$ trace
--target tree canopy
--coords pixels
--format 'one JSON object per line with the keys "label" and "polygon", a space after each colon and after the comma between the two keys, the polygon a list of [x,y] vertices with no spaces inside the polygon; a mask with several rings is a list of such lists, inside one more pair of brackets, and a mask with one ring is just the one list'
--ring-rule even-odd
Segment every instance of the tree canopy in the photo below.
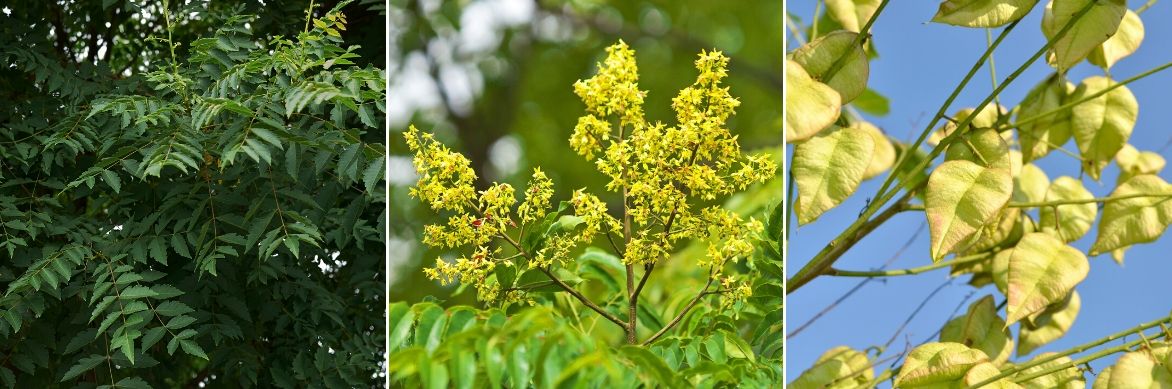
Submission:
{"label": "tree canopy", "polygon": [[367,386],[382,381],[377,372],[384,346],[384,257],[385,241],[383,16],[381,4],[374,2],[204,2],[52,1],[6,5],[0,23],[0,123],[0,357],[0,382],[9,387],[177,387],[201,384],[219,386]]}

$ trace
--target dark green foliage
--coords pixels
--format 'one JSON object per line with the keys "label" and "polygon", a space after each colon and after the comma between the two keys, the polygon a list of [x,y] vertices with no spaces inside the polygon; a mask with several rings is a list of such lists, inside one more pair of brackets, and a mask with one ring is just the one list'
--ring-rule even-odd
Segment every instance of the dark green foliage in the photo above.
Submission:
{"label": "dark green foliage", "polygon": [[[384,354],[383,273],[385,214],[383,123],[385,75],[343,40],[347,19],[338,12],[321,12],[305,33],[304,6],[288,37],[256,33],[266,19],[242,15],[242,6],[228,9],[195,3],[170,9],[172,31],[154,5],[155,30],[129,22],[122,31],[140,32],[140,36],[121,36],[106,57],[72,61],[84,43],[63,46],[49,38],[53,20],[37,22],[39,5],[13,11],[30,21],[1,26],[0,57],[11,66],[0,71],[0,283],[0,383],[8,387],[180,387],[202,382],[210,386],[353,387],[380,383],[376,369]],[[103,9],[114,14],[139,12],[134,5],[106,1]],[[141,48],[141,61],[132,61],[123,50]],[[79,12],[98,5],[83,2],[68,7]],[[187,20],[194,9],[203,19]]]}

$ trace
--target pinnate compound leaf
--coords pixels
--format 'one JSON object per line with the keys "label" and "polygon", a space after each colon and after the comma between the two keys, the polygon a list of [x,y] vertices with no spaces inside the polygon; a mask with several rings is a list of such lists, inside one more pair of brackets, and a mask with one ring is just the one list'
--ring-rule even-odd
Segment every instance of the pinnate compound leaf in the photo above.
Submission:
{"label": "pinnate compound leaf", "polygon": [[788,59],[786,64],[785,97],[786,104],[785,115],[785,134],[787,142],[797,143],[813,137],[822,130],[830,126],[838,117],[840,113],[842,103],[840,95],[830,87],[812,78],[800,64]]}
{"label": "pinnate compound leaf", "polygon": [[1103,68],[1108,69],[1121,59],[1130,55],[1137,50],[1144,38],[1144,27],[1141,19],[1137,13],[1128,9],[1115,34],[1093,50],[1088,58],[1089,62]]}
{"label": "pinnate compound leaf", "polygon": [[1138,175],[1117,187],[1109,197],[1141,196],[1111,201],[1104,204],[1097,237],[1090,250],[1092,256],[1140,243],[1152,242],[1161,236],[1172,221],[1172,187],[1157,175]]}
{"label": "pinnate compound leaf", "polygon": [[[1126,86],[1121,86],[1102,95],[1078,105],[1072,107],[1071,120],[1073,133],[1084,162],[1084,169],[1093,179],[1098,180],[1102,170],[1107,164],[1123,147],[1127,142],[1135,125],[1138,114],[1138,105],[1134,96]],[[1084,79],[1070,97],[1071,101],[1076,101],[1110,87],[1116,81],[1100,76],[1093,76]]]}
{"label": "pinnate compound leaf", "polygon": [[984,352],[991,362],[998,364],[1007,361],[1013,349],[1013,343],[1004,320],[998,316],[996,307],[992,295],[989,295],[970,305],[966,314],[952,319],[942,329],[939,338],[941,342],[961,343]]}
{"label": "pinnate compound leaf", "polygon": [[[866,88],[869,72],[869,62],[861,45],[855,43],[858,33],[840,30],[822,36],[795,50],[792,55],[792,60],[801,65],[812,78],[828,85],[840,94],[842,104],[848,103],[863,93]],[[831,77],[827,78],[827,74],[835,62],[845,56],[844,63]]]}
{"label": "pinnate compound leaf", "polygon": [[807,224],[813,221],[826,211],[838,205],[856,190],[871,162],[874,151],[874,140],[865,130],[855,128],[840,128],[795,146],[793,160],[793,172],[799,193],[796,205],[799,224]]}
{"label": "pinnate compound leaf", "polygon": [[1050,306],[1035,319],[1031,321],[1023,321],[1020,329],[1017,350],[1017,356],[1027,355],[1034,350],[1059,338],[1067,332],[1075,320],[1081,308],[1081,299],[1077,291],[1073,291],[1067,299],[1059,303]]}
{"label": "pinnate compound leaf", "polygon": [[840,24],[844,30],[858,33],[873,15],[882,1],[880,0],[828,0],[825,2],[827,9],[827,13],[832,19]]}
{"label": "pinnate compound leaf", "polygon": [[846,346],[838,346],[827,351],[819,357],[811,368],[801,373],[799,377],[785,387],[800,389],[827,388],[841,389],[857,387],[863,385],[874,378],[874,373],[866,354]]}
{"label": "pinnate compound leaf", "polygon": [[935,22],[966,27],[998,27],[1022,18],[1036,5],[1037,0],[944,0],[940,5],[938,11],[931,21]]}
{"label": "pinnate compound leaf", "polygon": [[1098,209],[1097,204],[1089,200],[1094,199],[1094,195],[1086,189],[1079,180],[1071,177],[1064,176],[1055,179],[1049,188],[1045,201],[1088,201],[1084,203],[1059,205],[1055,207],[1048,206],[1040,208],[1039,225],[1040,230],[1054,233],[1064,242],[1072,242],[1079,239],[1089,231],[1096,218]]}
{"label": "pinnate compound leaf", "polygon": [[[1029,119],[1033,121],[1018,125],[1018,136],[1023,156],[1023,162],[1030,162],[1046,155],[1051,151],[1066,144],[1071,139],[1071,112],[1069,108],[1053,113],[1049,113],[1066,103],[1069,95],[1075,90],[1075,86],[1056,73],[1034,87],[1021,102],[1016,116],[1018,121]],[[1036,116],[1044,115],[1038,119],[1031,119]]]}
{"label": "pinnate compound leaf", "polygon": [[92,369],[106,360],[106,356],[94,354],[84,358],[82,358],[66,372],[60,382],[64,382],[72,379]]}
{"label": "pinnate compound leaf", "polygon": [[[1047,5],[1042,22],[1042,30],[1047,39],[1052,40],[1068,24],[1073,24],[1064,36],[1053,43],[1048,58],[1049,63],[1063,73],[1090,55],[1092,51],[1109,38],[1116,32],[1127,10],[1125,2],[1121,0],[1053,0]],[[1090,10],[1080,18],[1075,19],[1082,9],[1093,2]]]}
{"label": "pinnate compound leaf", "polygon": [[1063,300],[1089,273],[1089,262],[1082,252],[1065,244],[1053,235],[1037,232],[1025,235],[1012,250],[1008,260],[1007,291],[1007,323],[1012,324],[1036,312],[1043,310],[1047,306]]}
{"label": "pinnate compound leaf", "polygon": [[946,384],[961,380],[971,368],[981,363],[988,362],[988,357],[984,352],[970,348],[961,343],[943,342],[937,343],[927,343],[916,347],[908,354],[902,367],[896,376],[895,387],[904,388],[920,387],[935,384]]}

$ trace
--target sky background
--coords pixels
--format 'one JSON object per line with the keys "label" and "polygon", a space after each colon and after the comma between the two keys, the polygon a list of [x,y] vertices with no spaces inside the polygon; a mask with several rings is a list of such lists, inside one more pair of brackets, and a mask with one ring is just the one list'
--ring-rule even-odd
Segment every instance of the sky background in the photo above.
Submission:
{"label": "sky background", "polygon": [[[929,23],[939,2],[892,0],[872,28],[873,40],[880,56],[871,62],[869,87],[891,99],[891,112],[884,117],[863,116],[897,139],[911,143],[986,47],[985,30]],[[1107,254],[1090,258],[1091,274],[1078,287],[1083,307],[1068,334],[1022,358],[1014,355],[1010,361],[1026,360],[1042,352],[1064,350],[1169,314],[1172,304],[1172,257],[1172,238],[1165,237],[1153,243],[1138,245],[1127,251],[1124,267],[1117,265]],[[924,299],[949,279],[945,268],[920,275],[877,279],[787,342],[787,380],[792,381],[830,347],[846,345],[858,350],[884,344]],[[1139,101],[1139,119],[1129,142],[1141,150],[1157,151],[1166,159],[1172,160],[1171,133],[1167,123],[1172,123],[1172,71],[1163,71],[1128,86]],[[934,335],[948,319],[964,313],[968,305],[991,293],[999,304],[1006,298],[992,285],[977,289],[967,285],[968,275],[956,278],[925,304],[883,357],[896,355],[910,342],[913,346],[937,339]],[[791,219],[787,271],[792,276],[829,241],[854,220],[886,176],[880,176],[863,183],[853,196],[812,224],[798,227]],[[889,221],[853,247],[834,266],[841,269],[864,270],[880,267],[913,237],[925,220],[922,212],[904,212]],[[1135,54],[1121,60],[1110,70],[1115,80],[1122,80],[1172,60],[1167,40],[1172,37],[1172,24],[1156,22],[1172,17],[1172,4],[1157,3],[1141,15],[1145,23],[1145,40]],[[793,331],[856,285],[862,278],[820,277],[787,297],[787,331]],[[1045,2],[1040,2],[1003,42],[994,55],[998,78],[1003,79],[1046,43],[1040,27]],[[1034,86],[1053,71],[1041,58],[1001,94],[1002,105],[1012,108]],[[948,111],[978,105],[993,89],[987,67],[977,74]],[[889,268],[898,269],[930,265],[926,225],[911,245]],[[1078,161],[1057,151],[1036,162],[1052,180],[1063,175],[1079,177]],[[1107,196],[1113,189],[1118,170],[1113,162],[1098,183],[1085,177],[1082,184],[1097,196]],[[814,12],[815,0],[787,1],[788,12],[808,22]],[[1076,86],[1083,78],[1104,72],[1084,61],[1067,75]],[[1072,245],[1086,253],[1098,231],[1094,229]],[[1119,354],[1090,363],[1096,373],[1113,363]],[[892,364],[888,361],[876,367],[876,374]],[[1145,1],[1128,1],[1133,11]],[[787,53],[797,47],[792,38],[787,44]],[[1064,148],[1078,152],[1073,139]],[[1159,175],[1167,181],[1171,177],[1166,169]],[[1106,344],[1112,346],[1134,339],[1130,338]],[[787,163],[793,148],[788,146]]]}

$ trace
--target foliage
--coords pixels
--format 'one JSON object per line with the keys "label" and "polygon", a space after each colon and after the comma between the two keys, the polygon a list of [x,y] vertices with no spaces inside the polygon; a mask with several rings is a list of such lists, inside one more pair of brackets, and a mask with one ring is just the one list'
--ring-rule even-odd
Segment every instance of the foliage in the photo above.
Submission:
{"label": "foliage", "polygon": [[[794,144],[792,179],[798,193],[793,208],[798,224],[810,224],[854,194],[862,181],[876,176],[875,170],[890,171],[859,217],[787,282],[787,294],[823,276],[883,277],[914,274],[949,267],[953,276],[970,274],[973,287],[993,283],[1004,299],[989,295],[970,304],[966,312],[943,325],[937,341],[908,347],[887,370],[874,370],[887,345],[863,352],[842,346],[830,348],[815,364],[790,383],[796,387],[873,387],[887,380],[899,388],[955,387],[1084,388],[1086,362],[1118,353],[1127,353],[1093,382],[1094,388],[1157,387],[1169,384],[1168,346],[1155,340],[1166,336],[1171,315],[1065,351],[1039,354],[1022,361],[1010,362],[1015,343],[1019,359],[1065,334],[1078,315],[1082,301],[1075,289],[1091,271],[1087,255],[1111,254],[1120,262],[1126,247],[1158,240],[1172,220],[1167,201],[1172,195],[1169,184],[1157,175],[1165,163],[1160,156],[1128,145],[1138,114],[1138,103],[1126,85],[1169,66],[1162,66],[1126,80],[1112,80],[1108,68],[1137,49],[1144,36],[1138,10],[1129,10],[1123,1],[1051,0],[1045,7],[1041,27],[1048,41],[1033,57],[1003,80],[994,79],[994,90],[978,106],[944,113],[1012,29],[1037,5],[1036,1],[943,0],[933,22],[976,28],[1004,27],[995,41],[990,33],[988,48],[914,142],[905,145],[885,136],[869,137],[859,129],[870,126],[847,105],[867,86],[868,29],[889,1],[828,1],[825,14],[839,30],[808,29],[814,37],[788,56],[787,78],[799,86],[787,94],[787,138]],[[905,270],[849,271],[832,267],[842,254],[897,213],[923,211],[930,234],[929,265]],[[1114,162],[1122,173],[1110,197],[1096,198],[1084,187],[1084,177],[1050,177],[1033,162],[1057,149],[1075,156],[1086,178],[1098,182],[1105,167]],[[1044,56],[1056,72],[1040,81],[1017,107],[1001,107],[999,94],[1036,60]],[[1105,75],[1088,77],[1075,84],[1067,79],[1067,70],[1084,60],[1102,68]],[[1098,218],[1093,244],[1086,253],[1071,245],[1094,228]],[[875,160],[880,148],[902,150],[898,158]],[[1108,341],[1138,334],[1140,339],[1105,348]],[[1078,154],[1063,149],[1073,137]],[[849,2],[860,12],[843,12]],[[1146,332],[1160,326],[1164,332]],[[915,178],[922,171],[927,180]]]}
{"label": "foliage", "polygon": [[[610,48],[595,77],[575,83],[574,90],[588,107],[569,141],[578,154],[594,161],[600,172],[611,179],[605,189],[621,194],[624,201],[614,217],[603,202],[583,188],[552,210],[552,182],[537,168],[519,206],[511,185],[497,183],[477,192],[473,187],[476,177],[468,159],[438,143],[435,138],[412,127],[405,135],[420,177],[411,193],[437,211],[451,214],[446,225],[427,225],[423,242],[433,246],[472,248],[473,254],[450,261],[438,257],[435,268],[425,269],[429,277],[476,288],[480,301],[506,309],[517,304],[538,306],[523,309],[502,326],[501,311],[446,313],[436,305],[392,305],[392,364],[398,364],[396,379],[440,387],[447,383],[446,360],[459,375],[458,384],[470,384],[482,368],[494,386],[501,381],[494,343],[505,343],[504,355],[510,357],[509,382],[514,386],[551,386],[557,376],[530,375],[523,366],[535,365],[583,386],[595,378],[619,383],[629,379],[678,387],[681,377],[703,385],[747,379],[760,385],[779,380],[779,365],[769,362],[780,354],[780,323],[753,322],[766,316],[780,322],[780,205],[772,211],[769,229],[752,217],[747,220],[718,204],[695,210],[697,203],[745,189],[751,183],[773,177],[775,167],[769,154],[744,155],[724,123],[739,103],[721,85],[728,59],[719,52],[703,52],[696,61],[697,81],[672,100],[679,125],[671,127],[645,120],[633,50],[621,41]],[[686,302],[678,300],[666,311],[639,305],[639,295],[657,265],[669,259],[674,247],[690,240],[705,245],[704,254],[686,258],[699,264],[707,283]],[[576,305],[585,306],[623,330],[628,345],[614,351],[583,327]],[[743,370],[712,370],[693,357],[684,366],[678,348],[691,342],[705,345],[708,358],[722,364],[730,355],[750,362],[731,366]],[[613,355],[654,373],[650,376],[618,375],[617,364],[599,367],[609,375],[576,374],[601,355]],[[589,278],[607,287],[602,307],[579,291]],[[568,300],[572,322],[548,309],[550,295]],[[722,297],[705,316],[692,309],[709,294]],[[452,332],[464,330],[465,316],[487,317],[485,326],[473,326],[467,337]],[[570,252],[605,239],[610,249],[591,246],[576,258]],[[644,339],[638,331],[639,323],[658,331]],[[448,315],[461,326],[441,331]],[[683,334],[662,338],[684,321]],[[440,334],[447,334],[446,347],[437,351]],[[545,342],[524,346],[538,334]],[[619,288],[620,277],[626,277],[626,293]],[[471,348],[463,342],[478,341],[483,347]],[[565,338],[565,348],[548,341]],[[675,313],[666,324],[660,316]],[[577,366],[563,371],[561,365]]]}
{"label": "foliage", "polygon": [[[212,12],[198,2],[174,8],[165,3],[153,8],[161,27],[149,37],[120,37],[162,49],[121,73],[112,73],[106,63],[75,65],[54,51],[50,23],[4,24],[8,35],[0,53],[11,65],[2,76],[9,99],[0,116],[4,147],[0,148],[0,222],[4,238],[0,246],[0,318],[0,381],[9,387],[94,386],[106,387],[251,386],[366,386],[375,382],[383,344],[383,316],[375,308],[383,303],[384,206],[382,124],[385,76],[379,68],[355,65],[357,46],[345,47],[346,16],[337,8],[311,20],[301,9],[305,30],[292,38],[257,35],[240,7]],[[181,41],[177,32],[200,24],[171,25],[200,14],[219,28],[203,36]],[[133,4],[105,4],[110,13],[136,13],[144,11]],[[15,14],[35,20],[40,16],[16,6]],[[112,53],[128,46],[106,45]]]}

